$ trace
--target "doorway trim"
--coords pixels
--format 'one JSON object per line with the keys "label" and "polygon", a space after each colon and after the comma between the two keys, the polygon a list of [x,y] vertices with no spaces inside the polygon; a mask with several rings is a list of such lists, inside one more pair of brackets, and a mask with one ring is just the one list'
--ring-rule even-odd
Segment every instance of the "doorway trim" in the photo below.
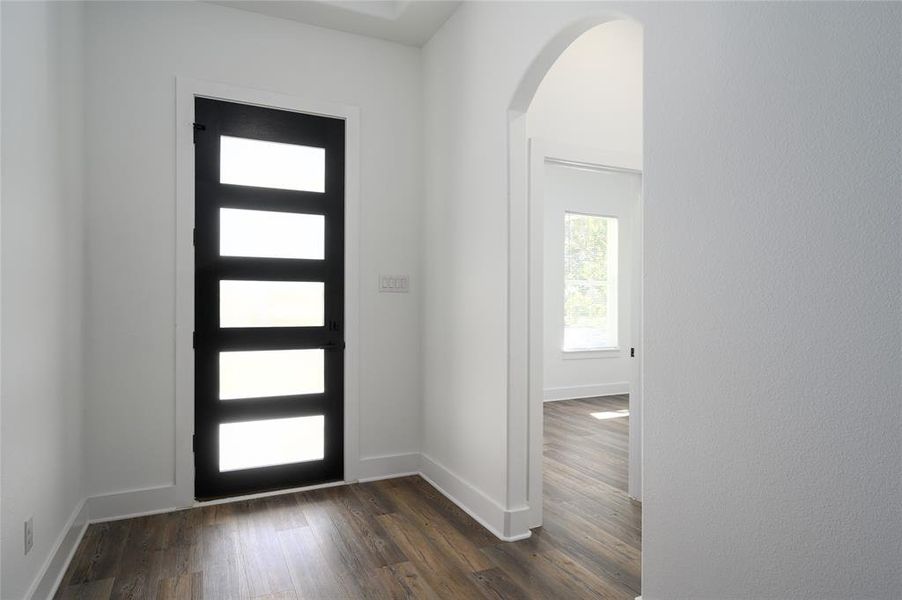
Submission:
{"label": "doorway trim", "polygon": [[[543,458],[544,436],[543,432],[544,410],[544,247],[545,164],[556,164],[583,166],[594,169],[626,172],[642,175],[642,156],[553,142],[530,137],[527,141],[528,149],[528,248],[527,253],[528,287],[527,315],[528,323],[527,346],[528,391],[528,480],[529,528],[541,526],[543,518]],[[629,390],[629,405],[631,426],[629,430],[629,472],[628,495],[641,500],[641,477],[642,333],[642,281],[644,249],[642,239],[644,201],[640,194],[634,233],[638,236],[635,245],[639,251],[632,261],[633,277],[638,277],[638,286],[631,285],[632,290],[637,290],[638,298],[631,298],[633,304],[630,332],[632,342],[639,350]]]}
{"label": "doorway trim", "polygon": [[175,303],[175,430],[174,499],[177,506],[191,506],[194,502],[194,462],[192,438],[194,433],[194,354],[192,339],[194,328],[194,180],[195,174],[193,132],[194,114],[194,98],[198,96],[277,109],[342,119],[345,123],[345,284],[344,449],[344,482],[357,481],[359,468],[359,128],[359,108],[245,87],[176,76],[176,160]]}

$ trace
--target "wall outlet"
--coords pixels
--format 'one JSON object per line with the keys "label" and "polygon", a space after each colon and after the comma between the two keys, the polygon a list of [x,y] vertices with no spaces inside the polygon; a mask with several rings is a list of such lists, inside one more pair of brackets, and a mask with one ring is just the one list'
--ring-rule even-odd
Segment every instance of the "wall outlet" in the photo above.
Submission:
{"label": "wall outlet", "polygon": [[379,293],[409,293],[409,276],[405,274],[406,275],[379,275]]}
{"label": "wall outlet", "polygon": [[27,555],[33,547],[34,539],[34,530],[33,517],[29,517],[24,524],[24,553]]}

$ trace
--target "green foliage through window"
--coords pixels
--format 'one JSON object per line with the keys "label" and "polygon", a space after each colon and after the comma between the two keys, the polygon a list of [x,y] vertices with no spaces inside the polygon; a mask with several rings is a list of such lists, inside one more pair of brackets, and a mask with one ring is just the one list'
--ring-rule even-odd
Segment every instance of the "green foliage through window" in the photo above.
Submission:
{"label": "green foliage through window", "polygon": [[565,349],[593,349],[616,346],[616,306],[612,306],[616,299],[617,237],[617,222],[615,218],[581,214],[567,212],[565,216],[564,257],[564,274],[565,294],[564,303]]}

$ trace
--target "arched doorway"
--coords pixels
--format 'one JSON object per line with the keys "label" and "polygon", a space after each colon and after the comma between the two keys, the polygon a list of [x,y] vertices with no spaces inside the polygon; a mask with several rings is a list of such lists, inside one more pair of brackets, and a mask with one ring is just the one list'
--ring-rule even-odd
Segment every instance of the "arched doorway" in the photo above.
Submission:
{"label": "arched doorway", "polygon": [[[536,194],[536,173],[543,163],[543,152],[530,143],[529,109],[546,77],[563,54],[578,40],[608,23],[626,21],[639,29],[641,42],[641,26],[623,15],[606,13],[571,24],[550,41],[534,60],[522,79],[511,101],[509,111],[510,279],[509,368],[511,423],[511,475],[522,473],[529,514],[529,527],[540,526],[543,521],[543,365],[543,273],[542,260],[543,246],[542,197]],[[636,347],[634,363],[636,375],[629,389],[629,496],[641,499],[641,286],[635,307],[635,333],[626,351]],[[594,163],[641,173],[641,101],[640,97],[639,152],[617,152],[604,140],[591,144],[596,151]],[[641,197],[638,201],[638,242],[641,250]],[[641,262],[636,267],[635,277],[641,281]],[[642,74],[640,66],[636,75],[641,85]],[[521,439],[524,443],[522,450],[515,447]]]}

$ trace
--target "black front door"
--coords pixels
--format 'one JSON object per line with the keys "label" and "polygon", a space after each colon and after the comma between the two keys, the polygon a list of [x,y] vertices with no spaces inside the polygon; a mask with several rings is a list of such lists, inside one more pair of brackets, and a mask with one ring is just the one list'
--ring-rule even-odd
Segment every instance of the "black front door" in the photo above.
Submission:
{"label": "black front door", "polygon": [[345,125],[343,120],[203,98],[195,99],[195,496],[201,500],[343,479],[344,199]]}

